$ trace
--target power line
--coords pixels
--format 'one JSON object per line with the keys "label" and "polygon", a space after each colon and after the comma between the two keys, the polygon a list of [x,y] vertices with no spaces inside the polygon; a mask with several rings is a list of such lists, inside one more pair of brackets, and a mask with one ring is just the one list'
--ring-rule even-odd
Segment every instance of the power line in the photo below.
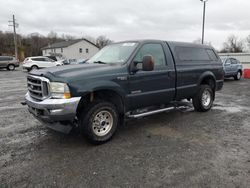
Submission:
{"label": "power line", "polygon": [[13,15],[13,17],[11,21],[7,21],[9,22],[9,26],[13,27],[14,42],[15,50],[15,56],[17,60],[18,58],[18,53],[17,42],[16,27],[17,29],[19,25],[20,24],[16,23],[15,15]]}

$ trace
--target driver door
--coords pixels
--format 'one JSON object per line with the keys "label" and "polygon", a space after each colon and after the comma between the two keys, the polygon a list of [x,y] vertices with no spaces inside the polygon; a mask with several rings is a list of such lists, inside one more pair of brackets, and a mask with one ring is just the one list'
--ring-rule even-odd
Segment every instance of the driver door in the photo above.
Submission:
{"label": "driver door", "polygon": [[[150,106],[154,105],[167,103],[173,100],[175,93],[175,74],[174,67],[172,67],[173,63],[166,61],[166,56],[165,51],[167,47],[164,48],[164,43],[147,43],[142,45],[131,63],[137,62],[137,68],[140,70],[135,73],[130,73],[129,78],[129,90],[130,94],[128,96],[130,109],[134,109],[142,107]],[[153,58],[155,63],[153,71],[142,71],[142,61],[144,56],[151,55]]]}

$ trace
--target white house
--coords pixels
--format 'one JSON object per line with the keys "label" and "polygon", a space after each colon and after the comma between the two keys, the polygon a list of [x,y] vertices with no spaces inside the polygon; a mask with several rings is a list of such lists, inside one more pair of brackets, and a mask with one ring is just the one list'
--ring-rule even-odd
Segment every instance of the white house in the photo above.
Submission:
{"label": "white house", "polygon": [[86,39],[78,39],[74,40],[71,40],[54,43],[47,46],[41,49],[42,51],[43,56],[48,55],[53,55],[60,56],[67,59],[88,59],[94,55],[99,51],[99,49],[95,44],[91,42]]}

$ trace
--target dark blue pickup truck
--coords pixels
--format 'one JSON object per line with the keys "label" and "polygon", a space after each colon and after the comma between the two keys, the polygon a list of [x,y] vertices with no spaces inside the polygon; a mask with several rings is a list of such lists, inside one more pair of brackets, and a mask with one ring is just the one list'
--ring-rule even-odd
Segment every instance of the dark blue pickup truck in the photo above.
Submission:
{"label": "dark blue pickup truck", "polygon": [[45,125],[53,129],[68,132],[75,126],[91,141],[95,143],[101,143],[109,140],[114,134],[118,126],[123,123],[125,118],[137,118],[173,109],[176,102],[185,99],[192,100],[195,110],[202,112],[208,111],[212,106],[215,96],[215,92],[223,87],[223,83],[224,77],[222,63],[214,49],[210,46],[176,42],[169,42],[157,40],[138,40],[136,41],[127,41],[112,44],[102,49],[86,63],[81,65],[72,65],[31,71],[27,77],[28,92],[25,97],[25,103],[32,114]]}

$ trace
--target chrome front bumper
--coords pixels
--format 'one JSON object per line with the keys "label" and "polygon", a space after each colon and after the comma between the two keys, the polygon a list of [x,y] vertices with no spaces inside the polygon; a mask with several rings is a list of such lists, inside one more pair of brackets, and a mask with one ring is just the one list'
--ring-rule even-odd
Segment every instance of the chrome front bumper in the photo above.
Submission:
{"label": "chrome front bumper", "polygon": [[51,99],[49,98],[42,101],[40,101],[33,99],[28,92],[25,96],[25,101],[28,106],[28,109],[30,113],[34,115],[34,117],[44,124],[45,125],[50,128],[61,132],[69,132],[71,129],[76,116],[76,112],[78,104],[81,98],[79,97],[75,97],[68,99]]}

